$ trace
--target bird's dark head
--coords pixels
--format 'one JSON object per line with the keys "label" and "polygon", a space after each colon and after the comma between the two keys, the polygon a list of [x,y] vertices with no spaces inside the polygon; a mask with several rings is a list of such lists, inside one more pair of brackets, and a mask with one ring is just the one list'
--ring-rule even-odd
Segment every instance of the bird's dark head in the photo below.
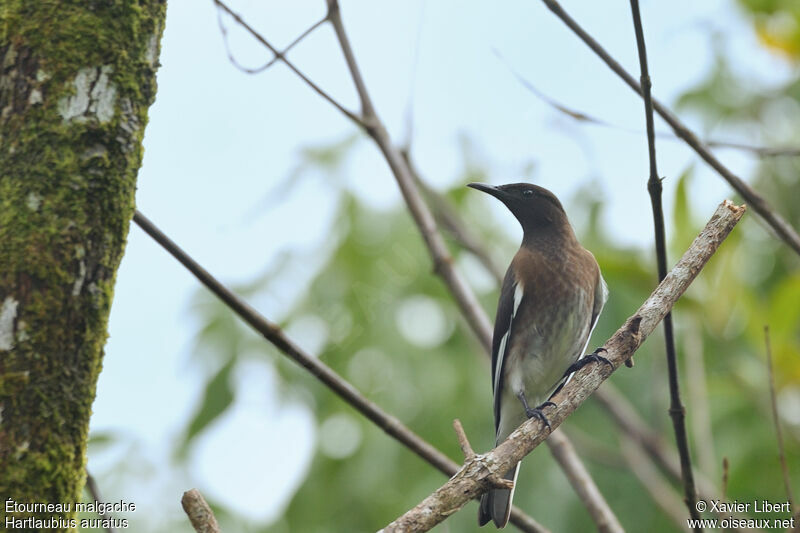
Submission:
{"label": "bird's dark head", "polygon": [[554,230],[559,231],[570,228],[565,212],[560,202],[553,193],[542,187],[527,183],[517,183],[497,186],[493,186],[480,183],[470,183],[468,186],[491,195],[503,202],[519,221],[527,238],[534,234]]}

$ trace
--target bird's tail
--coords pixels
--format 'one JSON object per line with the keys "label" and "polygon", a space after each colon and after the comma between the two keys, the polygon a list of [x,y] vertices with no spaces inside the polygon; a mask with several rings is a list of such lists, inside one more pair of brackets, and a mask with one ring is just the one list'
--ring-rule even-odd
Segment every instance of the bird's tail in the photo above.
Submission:
{"label": "bird's tail", "polygon": [[[509,489],[493,489],[481,496],[478,519],[480,527],[484,525],[492,518],[497,528],[502,528],[508,523],[512,505],[512,500],[515,488]],[[515,485],[521,462],[516,464],[503,478],[512,480]]]}

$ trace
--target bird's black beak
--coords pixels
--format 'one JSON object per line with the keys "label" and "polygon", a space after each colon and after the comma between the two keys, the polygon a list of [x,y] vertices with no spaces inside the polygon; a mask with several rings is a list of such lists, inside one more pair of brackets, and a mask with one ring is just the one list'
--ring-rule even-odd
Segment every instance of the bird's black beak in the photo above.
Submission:
{"label": "bird's black beak", "polygon": [[474,189],[484,192],[504,201],[506,193],[497,187],[481,183],[477,183],[473,182],[468,184],[467,186]]}

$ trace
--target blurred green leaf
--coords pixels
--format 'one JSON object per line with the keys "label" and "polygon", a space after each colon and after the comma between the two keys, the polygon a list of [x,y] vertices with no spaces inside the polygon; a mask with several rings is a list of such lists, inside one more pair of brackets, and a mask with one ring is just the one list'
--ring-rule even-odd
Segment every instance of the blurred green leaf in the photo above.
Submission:
{"label": "blurred green leaf", "polygon": [[231,373],[234,367],[235,359],[231,357],[210,380],[206,385],[202,398],[202,402],[198,410],[189,423],[178,450],[179,456],[185,456],[191,441],[215,420],[224,413],[227,408],[233,403],[234,393],[231,387]]}

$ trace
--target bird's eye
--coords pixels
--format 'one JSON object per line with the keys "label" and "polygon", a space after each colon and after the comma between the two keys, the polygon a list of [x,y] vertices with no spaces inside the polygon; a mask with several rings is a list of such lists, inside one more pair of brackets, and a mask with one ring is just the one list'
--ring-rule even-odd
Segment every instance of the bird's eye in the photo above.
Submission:
{"label": "bird's eye", "polygon": [[523,191],[522,194],[525,197],[532,197],[534,193],[532,189],[527,189]]}

